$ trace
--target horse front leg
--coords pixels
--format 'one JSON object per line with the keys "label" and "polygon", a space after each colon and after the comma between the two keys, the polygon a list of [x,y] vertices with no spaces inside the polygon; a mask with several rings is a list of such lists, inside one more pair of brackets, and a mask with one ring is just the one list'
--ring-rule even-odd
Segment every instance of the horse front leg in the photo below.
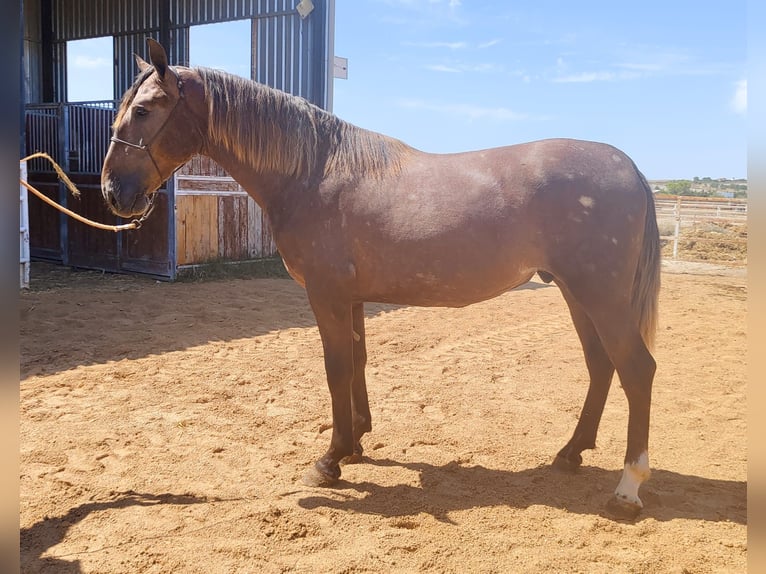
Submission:
{"label": "horse front leg", "polygon": [[339,462],[354,453],[355,438],[353,432],[352,403],[351,387],[354,374],[353,347],[353,327],[351,303],[338,297],[337,293],[313,293],[307,288],[310,303],[316,318],[323,346],[325,369],[332,405],[333,429],[329,449],[303,477],[303,483],[312,486],[330,486],[337,482],[341,474]]}
{"label": "horse front leg", "polygon": [[354,453],[342,461],[346,464],[352,464],[361,462],[363,454],[363,449],[360,442],[363,434],[372,430],[368,396],[366,385],[365,370],[367,359],[365,336],[364,311],[363,303],[355,303],[352,308],[353,332],[353,364],[354,368],[351,391],[352,407],[352,422],[354,442]]}

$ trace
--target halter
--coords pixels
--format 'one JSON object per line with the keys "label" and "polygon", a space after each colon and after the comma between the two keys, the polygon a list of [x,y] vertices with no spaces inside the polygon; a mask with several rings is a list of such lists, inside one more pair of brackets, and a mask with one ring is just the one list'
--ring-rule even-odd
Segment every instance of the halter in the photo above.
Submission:
{"label": "halter", "polygon": [[[165,179],[162,175],[149,147],[151,143],[164,129],[170,119],[173,115],[180,101],[184,98],[183,87],[183,82],[179,79],[177,74],[173,71],[176,76],[177,82],[177,87],[179,91],[179,97],[176,101],[170,112],[160,127],[145,144],[142,137],[137,144],[111,135],[110,142],[122,144],[146,152],[153,164],[161,180]],[[150,203],[150,211],[153,208],[152,203],[153,194],[149,197]],[[144,79],[144,81],[149,78],[148,74]],[[172,71],[170,67],[167,68]]]}

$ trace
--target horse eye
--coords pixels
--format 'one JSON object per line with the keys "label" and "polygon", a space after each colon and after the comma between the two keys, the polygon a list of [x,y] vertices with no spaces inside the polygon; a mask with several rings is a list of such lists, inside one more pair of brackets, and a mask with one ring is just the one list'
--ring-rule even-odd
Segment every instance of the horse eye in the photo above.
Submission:
{"label": "horse eye", "polygon": [[145,116],[148,114],[148,110],[142,106],[136,106],[135,111],[136,115],[141,116]]}

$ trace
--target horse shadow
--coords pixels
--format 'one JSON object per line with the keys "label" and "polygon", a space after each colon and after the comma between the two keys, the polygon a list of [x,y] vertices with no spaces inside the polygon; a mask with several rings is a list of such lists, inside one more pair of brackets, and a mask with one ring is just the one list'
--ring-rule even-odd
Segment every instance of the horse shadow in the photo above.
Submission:
{"label": "horse shadow", "polygon": [[[389,459],[376,460],[364,459],[364,463],[385,467],[399,467],[419,473],[419,485],[405,484],[382,486],[369,482],[353,483],[341,480],[334,490],[325,495],[308,496],[298,500],[299,507],[310,509],[323,507],[393,518],[399,518],[426,513],[441,521],[454,524],[449,512],[500,506],[522,509],[535,505],[542,505],[584,515],[596,515],[616,520],[605,512],[605,506],[620,478],[622,472],[584,466],[573,473],[558,470],[548,465],[517,471],[491,469],[480,465],[466,466],[454,461],[441,466],[418,462],[400,462]],[[747,524],[747,482],[723,480],[683,474],[661,469],[654,469],[650,480],[642,486],[641,492],[644,508],[637,521],[652,517],[661,522],[680,518],[714,522],[727,521],[740,524]],[[345,494],[349,491],[354,491],[364,496]]]}
{"label": "horse shadow", "polygon": [[70,528],[92,513],[112,509],[122,509],[135,506],[174,505],[190,505],[216,502],[220,500],[186,494],[181,495],[168,493],[158,494],[138,493],[133,490],[115,494],[110,500],[85,503],[70,509],[66,514],[56,517],[46,517],[30,526],[20,530],[20,560],[22,572],[56,572],[56,574],[79,574],[83,571],[79,560],[74,558],[74,554],[51,557],[42,555],[49,549],[63,541]]}

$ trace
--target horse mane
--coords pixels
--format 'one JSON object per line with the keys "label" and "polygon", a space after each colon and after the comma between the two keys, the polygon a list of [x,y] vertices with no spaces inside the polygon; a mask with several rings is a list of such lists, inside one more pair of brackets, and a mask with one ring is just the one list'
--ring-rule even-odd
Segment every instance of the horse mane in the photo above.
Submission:
{"label": "horse mane", "polygon": [[392,169],[398,171],[404,156],[411,148],[398,140],[354,126],[301,98],[219,70],[197,67],[196,71],[202,79],[209,111],[208,136],[210,142],[228,149],[239,160],[252,166],[256,171],[276,173],[302,178],[308,178],[319,173],[326,176],[331,173],[349,177],[360,175],[380,176]]}

